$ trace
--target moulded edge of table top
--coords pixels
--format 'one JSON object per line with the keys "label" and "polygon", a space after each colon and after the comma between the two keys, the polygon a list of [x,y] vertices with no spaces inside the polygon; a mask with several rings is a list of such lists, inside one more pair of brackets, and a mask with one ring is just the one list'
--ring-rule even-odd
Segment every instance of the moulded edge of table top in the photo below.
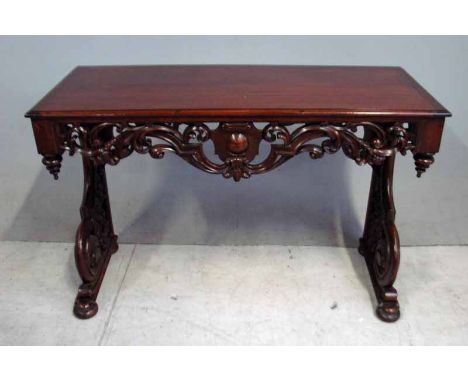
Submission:
{"label": "moulded edge of table top", "polygon": [[203,120],[208,122],[213,121],[245,118],[250,120],[281,119],[289,118],[303,120],[341,119],[342,118],[375,120],[380,118],[385,119],[429,119],[450,117],[451,113],[445,108],[410,75],[402,67],[378,66],[291,66],[239,65],[172,65],[152,66],[143,65],[139,66],[123,66],[127,68],[132,67],[152,68],[161,67],[218,67],[230,68],[243,67],[265,68],[269,69],[280,68],[333,68],[337,69],[354,68],[366,68],[395,69],[400,70],[407,76],[408,84],[434,105],[434,110],[404,110],[400,109],[390,110],[364,108],[360,110],[354,109],[332,108],[312,109],[302,108],[272,108],[252,109],[226,108],[192,109],[188,108],[180,109],[173,108],[169,109],[135,109],[89,110],[41,110],[39,106],[77,70],[81,68],[117,68],[122,66],[79,66],[74,69],[61,81],[54,87],[32,108],[24,115],[28,118],[36,119],[57,118],[82,118],[89,119],[112,118],[147,118],[175,119],[179,118]]}

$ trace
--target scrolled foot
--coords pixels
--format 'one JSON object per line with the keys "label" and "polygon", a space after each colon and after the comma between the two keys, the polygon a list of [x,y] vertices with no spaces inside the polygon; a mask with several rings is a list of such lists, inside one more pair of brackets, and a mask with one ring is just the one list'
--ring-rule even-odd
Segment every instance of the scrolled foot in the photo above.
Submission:
{"label": "scrolled foot", "polygon": [[385,302],[380,302],[377,307],[376,309],[376,313],[379,319],[380,319],[385,322],[389,322],[389,323],[397,321],[400,317],[400,311],[398,302],[393,302],[389,303]]}
{"label": "scrolled foot", "polygon": [[98,305],[96,302],[96,292],[95,287],[89,284],[82,284],[79,289],[75,300],[73,312],[74,312],[75,316],[81,319],[88,319],[96,315],[98,311]]}
{"label": "scrolled foot", "polygon": [[77,296],[75,302],[73,311],[76,317],[83,319],[88,319],[96,315],[98,311],[98,305],[92,297],[88,296]]}

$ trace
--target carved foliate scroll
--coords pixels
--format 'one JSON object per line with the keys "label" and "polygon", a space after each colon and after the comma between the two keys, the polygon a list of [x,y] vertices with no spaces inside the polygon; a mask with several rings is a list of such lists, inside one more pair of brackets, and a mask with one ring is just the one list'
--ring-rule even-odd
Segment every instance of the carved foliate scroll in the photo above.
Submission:
{"label": "carved foliate scroll", "polygon": [[[233,178],[235,181],[272,170],[300,153],[308,153],[312,159],[319,159],[326,153],[334,153],[341,150],[350,158],[360,165],[366,164],[379,165],[397,150],[403,154],[413,147],[410,132],[401,124],[395,124],[389,127],[383,127],[371,122],[331,124],[299,124],[269,123],[260,130],[252,122],[242,123],[219,123],[216,129],[210,129],[206,123],[122,123],[102,123],[94,125],[82,125],[68,124],[63,126],[62,130],[64,137],[63,149],[73,154],[77,151],[97,164],[106,164],[115,165],[134,151],[159,159],[167,152],[173,152],[194,166],[208,173],[221,174],[226,178]],[[269,155],[259,162],[255,162],[262,141],[270,145]],[[209,159],[205,152],[205,144],[212,140],[219,161]],[[364,131],[361,137],[358,133],[359,128]]]}

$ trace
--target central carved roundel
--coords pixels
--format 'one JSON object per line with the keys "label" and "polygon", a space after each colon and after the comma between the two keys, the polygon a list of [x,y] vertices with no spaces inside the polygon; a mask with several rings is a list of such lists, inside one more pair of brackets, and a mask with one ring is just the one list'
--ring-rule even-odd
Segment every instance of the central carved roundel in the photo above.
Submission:
{"label": "central carved roundel", "polygon": [[228,150],[233,153],[238,154],[242,153],[246,151],[248,147],[248,141],[247,137],[243,134],[238,132],[234,133],[232,133],[229,137],[227,145]]}

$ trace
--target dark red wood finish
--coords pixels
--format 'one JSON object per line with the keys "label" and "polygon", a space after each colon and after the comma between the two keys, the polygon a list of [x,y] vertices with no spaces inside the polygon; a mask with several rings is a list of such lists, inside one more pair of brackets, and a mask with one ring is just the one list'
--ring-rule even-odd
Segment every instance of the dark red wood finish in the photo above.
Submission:
{"label": "dark red wood finish", "polygon": [[375,116],[429,118],[449,116],[449,112],[400,67],[339,67],[281,66],[214,66],[117,66],[77,67],[33,108],[28,112],[27,117],[133,117],[137,116],[152,117],[198,117],[205,121],[222,118],[295,117],[346,117],[355,116],[366,119]]}
{"label": "dark red wood finish", "polygon": [[[77,232],[75,251],[77,268],[83,281],[76,299],[74,313],[81,318],[89,318],[97,313],[96,299],[110,257],[117,249],[117,238],[113,230],[105,173],[105,164],[115,165],[134,151],[159,159],[167,152],[173,152],[195,167],[237,181],[272,170],[300,153],[307,153],[313,159],[341,150],[358,164],[371,164],[373,171],[365,229],[359,250],[365,257],[378,302],[377,315],[384,321],[396,321],[400,314],[397,293],[393,286],[398,270],[400,250],[392,191],[393,170],[396,153],[413,152],[418,177],[432,164],[439,149],[445,118],[451,114],[400,67],[223,66],[208,66],[137,66],[79,67],[74,70],[25,115],[31,119],[38,150],[47,168],[57,179],[64,151],[82,153],[84,170],[84,192],[81,214],[82,220]],[[270,155],[260,163],[255,161],[261,141],[271,144]],[[218,161],[205,156],[204,145],[208,140],[213,142]],[[207,122],[218,122],[217,129],[209,128]],[[260,122],[267,123],[263,128],[257,128]]]}

